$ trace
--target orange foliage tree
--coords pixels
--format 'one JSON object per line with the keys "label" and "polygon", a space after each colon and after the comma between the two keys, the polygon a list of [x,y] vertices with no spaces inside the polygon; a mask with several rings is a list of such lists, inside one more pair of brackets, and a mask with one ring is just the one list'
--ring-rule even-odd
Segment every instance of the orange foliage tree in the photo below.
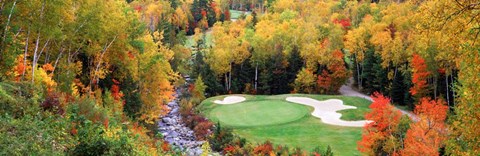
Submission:
{"label": "orange foliage tree", "polygon": [[29,66],[28,63],[29,65],[28,59],[26,62],[24,59],[24,55],[19,55],[16,59],[15,66],[13,68],[14,79],[17,83],[18,82],[21,80],[22,76],[22,74],[26,72],[26,71]]}
{"label": "orange foliage tree", "polygon": [[397,133],[398,127],[400,123],[402,115],[400,111],[395,109],[390,103],[390,99],[377,92],[372,95],[373,102],[370,106],[371,111],[365,115],[365,119],[373,121],[364,127],[361,141],[359,141],[357,146],[358,150],[368,155],[375,155],[381,153],[393,155],[399,153],[398,149],[389,147],[389,143],[395,141],[394,133]]}
{"label": "orange foliage tree", "polygon": [[410,129],[407,132],[405,142],[405,148],[401,155],[439,155],[439,149],[442,145],[444,140],[446,139],[446,130],[445,121],[447,114],[448,106],[446,106],[444,101],[440,99],[436,101],[426,98],[422,98],[419,105],[417,105],[415,109],[415,113],[419,116],[420,120],[412,124]]}
{"label": "orange foliage tree", "polygon": [[336,50],[332,53],[333,57],[333,58],[326,68],[329,70],[323,70],[321,74],[318,75],[317,82],[317,86],[319,93],[335,94],[345,82],[348,78],[350,76],[349,73],[344,64],[343,58],[343,54],[340,50]]}
{"label": "orange foliage tree", "polygon": [[420,55],[416,54],[413,54],[413,58],[411,64],[413,72],[412,75],[412,80],[413,86],[414,87],[410,88],[410,93],[415,96],[418,97],[424,97],[427,93],[428,92],[427,87],[427,79],[430,74],[431,73],[427,71],[427,64],[426,66],[425,61]]}
{"label": "orange foliage tree", "polygon": [[330,91],[330,87],[332,83],[332,79],[329,73],[327,73],[329,72],[325,70],[324,69],[320,75],[318,75],[317,82],[317,86],[319,90],[319,93],[324,94],[322,93],[326,93],[329,89]]}
{"label": "orange foliage tree", "polygon": [[122,100],[120,99],[124,96],[122,92],[120,92],[120,82],[114,79],[112,79],[113,84],[114,83],[111,87],[111,91],[112,97],[115,98],[113,99],[117,101]]}

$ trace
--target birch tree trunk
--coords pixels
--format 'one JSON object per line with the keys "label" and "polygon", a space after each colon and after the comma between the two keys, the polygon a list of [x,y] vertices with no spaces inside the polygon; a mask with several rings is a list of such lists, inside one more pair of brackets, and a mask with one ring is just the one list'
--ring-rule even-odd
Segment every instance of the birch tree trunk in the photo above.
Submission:
{"label": "birch tree trunk", "polygon": [[232,70],[233,66],[232,68],[233,64],[232,62],[230,65],[229,79],[229,85],[228,89],[230,90],[231,88],[231,84],[232,74]]}
{"label": "birch tree trunk", "polygon": [[357,56],[355,56],[355,61],[357,72],[357,80],[358,84],[357,84],[359,89],[361,90],[362,88],[362,80],[360,70],[359,63],[357,59]]}
{"label": "birch tree trunk", "polygon": [[227,73],[224,74],[225,78],[225,89],[227,93],[228,91],[228,77]]}
{"label": "birch tree trunk", "polygon": [[[4,45],[6,38],[6,34],[7,36],[8,29],[12,14],[17,2],[17,0],[15,0],[8,16],[8,17],[5,27],[2,40],[2,45],[3,45]],[[3,55],[0,55],[0,60],[1,60]],[[3,2],[2,4],[2,9],[3,7]],[[4,47],[4,46],[1,46],[3,47]]]}
{"label": "birch tree trunk", "polygon": [[116,40],[117,36],[115,36],[110,43],[109,43],[105,45],[103,50],[100,56],[98,64],[97,64],[93,74],[94,74],[94,76],[92,80],[91,79],[90,83],[91,86],[89,87],[93,87],[93,81],[96,80],[96,85],[98,82],[98,78],[97,74],[99,69],[102,62],[102,59],[104,55],[108,49],[113,43]]}
{"label": "birch tree trunk", "polygon": [[[453,102],[453,106],[455,106],[455,89],[452,89],[452,94]],[[453,72],[450,76],[450,83],[454,83],[453,74]]]}
{"label": "birch tree trunk", "polygon": [[[23,62],[24,68],[28,65],[26,63],[27,59],[27,57],[26,59],[28,52],[28,47],[29,39],[30,29],[28,29],[26,38],[24,54],[24,58]],[[22,73],[22,80],[24,79],[25,73],[26,70],[24,69]]]}
{"label": "birch tree trunk", "polygon": [[436,76],[435,75],[433,79],[434,87],[434,97],[436,100],[437,96],[437,91],[438,85],[437,87],[438,83],[438,77]]}
{"label": "birch tree trunk", "polygon": [[[32,78],[31,82],[34,83],[34,76],[36,68],[36,62],[37,64],[36,60],[38,51],[38,48],[40,40],[41,33],[42,32],[38,31],[37,37],[35,45],[34,55],[32,61],[33,61],[32,64]],[[43,20],[43,15],[46,3],[45,0],[42,4],[42,7],[40,11],[40,20]]]}
{"label": "birch tree trunk", "polygon": [[256,63],[255,72],[255,83],[254,81],[255,85],[254,83],[255,92],[257,92],[257,88],[258,74],[258,62]]}
{"label": "birch tree trunk", "polygon": [[56,60],[55,61],[53,68],[52,74],[55,72],[57,65],[59,61],[63,54],[64,50],[64,49],[62,46],[60,49],[59,55],[58,55]]}
{"label": "birch tree trunk", "polygon": [[34,77],[36,66],[36,62],[35,60],[37,56],[38,48],[40,40],[40,36],[41,36],[39,32],[37,35],[37,37],[35,45],[34,55],[32,61],[33,61],[32,64],[32,75],[31,82],[34,83]]}
{"label": "birch tree trunk", "polygon": [[42,48],[42,49],[39,54],[38,54],[36,58],[33,59],[35,60],[32,60],[36,63],[34,64],[37,64],[39,59],[45,50],[48,45],[50,41],[50,39],[48,39]]}
{"label": "birch tree trunk", "polygon": [[449,107],[450,109],[450,105],[449,90],[448,76],[446,73],[445,75],[446,88],[446,92],[447,104]]}

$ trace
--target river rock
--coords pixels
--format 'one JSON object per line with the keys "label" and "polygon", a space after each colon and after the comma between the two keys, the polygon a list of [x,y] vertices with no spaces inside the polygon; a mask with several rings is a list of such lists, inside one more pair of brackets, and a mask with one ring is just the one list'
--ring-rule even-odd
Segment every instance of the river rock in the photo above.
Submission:
{"label": "river rock", "polygon": [[194,135],[194,131],[187,127],[182,121],[179,112],[180,107],[177,99],[181,96],[181,88],[179,88],[174,96],[176,100],[173,100],[167,104],[168,107],[171,111],[160,120],[158,124],[158,129],[163,136],[165,141],[166,141],[171,145],[179,148],[179,149],[184,151],[186,155],[191,156],[197,156],[202,154],[201,146],[205,142],[201,141],[198,141]]}

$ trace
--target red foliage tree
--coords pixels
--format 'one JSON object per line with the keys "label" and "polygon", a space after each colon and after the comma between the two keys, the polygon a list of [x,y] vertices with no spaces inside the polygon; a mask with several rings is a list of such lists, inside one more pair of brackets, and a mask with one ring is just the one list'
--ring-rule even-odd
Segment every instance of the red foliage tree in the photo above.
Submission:
{"label": "red foliage tree", "polygon": [[231,154],[235,152],[236,151],[235,147],[231,145],[227,145],[223,150],[226,154]]}
{"label": "red foliage tree", "polygon": [[18,82],[21,80],[22,74],[23,73],[25,72],[26,68],[25,63],[23,57],[23,55],[21,55],[16,58],[16,65],[14,66],[15,76],[15,81]]}
{"label": "red foliage tree", "polygon": [[207,16],[207,12],[206,11],[202,9],[201,13],[203,18],[206,18]]}
{"label": "red foliage tree", "polygon": [[213,3],[212,1],[210,5],[213,10],[215,10],[215,9],[217,6],[218,5],[214,2]]}
{"label": "red foliage tree", "polygon": [[331,75],[332,81],[332,85],[331,83],[332,88],[331,92],[337,92],[339,89],[345,82],[350,76],[344,64],[344,62],[343,57],[344,57],[343,53],[339,50],[336,50],[333,52],[334,62],[328,66],[328,70],[332,71]]}
{"label": "red foliage tree", "polygon": [[413,58],[411,64],[413,71],[412,76],[412,80],[413,86],[414,87],[410,88],[410,93],[415,96],[420,97],[424,97],[427,92],[427,79],[430,74],[431,73],[427,71],[427,64],[426,66],[425,61],[420,55],[416,54],[413,54]]}
{"label": "red foliage tree", "polygon": [[272,151],[273,153],[273,146],[271,142],[270,141],[266,141],[266,142],[255,147],[253,153],[257,155],[269,155]]}
{"label": "red foliage tree", "polygon": [[[373,99],[373,103],[370,106],[371,111],[365,115],[365,119],[373,121],[364,127],[362,136],[362,140],[358,142],[357,148],[362,152],[368,155],[374,155],[385,151],[378,151],[382,150],[385,141],[389,139],[397,129],[402,115],[400,111],[395,109],[390,103],[390,99],[377,92],[376,92],[370,97]],[[399,151],[392,151],[391,155],[396,153]]]}
{"label": "red foliage tree", "polygon": [[230,13],[229,9],[226,9],[224,12],[224,21],[230,21],[231,16]]}
{"label": "red foliage tree", "polygon": [[136,59],[135,58],[135,55],[130,51],[127,53],[129,58],[132,60]]}
{"label": "red foliage tree", "polygon": [[325,93],[329,91],[332,83],[332,78],[331,78],[329,73],[327,72],[329,71],[323,70],[322,74],[320,75],[318,75],[317,82],[317,87],[319,87],[319,91],[321,94]]}
{"label": "red foliage tree", "polygon": [[412,124],[406,135],[404,151],[403,150],[402,155],[439,155],[439,148],[442,146],[443,142],[446,138],[446,132],[445,121],[447,114],[448,106],[446,106],[444,101],[440,99],[436,101],[426,98],[422,98],[419,105],[417,105],[415,109],[415,113],[419,116],[420,120]]}
{"label": "red foliage tree", "polygon": [[332,94],[336,93],[345,82],[349,76],[349,74],[344,64],[343,57],[343,53],[339,50],[337,50],[333,52],[333,58],[334,58],[331,63],[327,66],[328,72],[327,70],[323,70],[322,74],[318,76],[317,81],[317,87],[319,88],[319,92],[322,93],[327,93]]}
{"label": "red foliage tree", "polygon": [[171,149],[169,143],[165,141],[163,141],[161,145],[162,151],[170,151]]}
{"label": "red foliage tree", "polygon": [[76,123],[72,123],[71,129],[70,130],[70,134],[73,135],[77,135],[78,133],[78,131],[76,127]]}
{"label": "red foliage tree", "polygon": [[142,11],[142,6],[138,5],[134,7],[134,11],[135,10],[138,12]]}
{"label": "red foliage tree", "polygon": [[212,128],[213,124],[211,122],[207,121],[202,121],[204,122],[199,122],[194,128],[195,135],[197,138],[197,139],[201,140],[205,140],[208,135],[210,135],[210,129]]}
{"label": "red foliage tree", "polygon": [[333,23],[338,24],[340,24],[344,29],[348,29],[351,25],[351,23],[350,19],[346,18],[342,19],[335,19],[334,18]]}
{"label": "red foliage tree", "polygon": [[120,82],[114,79],[112,79],[113,83],[114,83],[111,88],[111,94],[113,98],[117,101],[122,100],[120,99],[124,96],[123,93],[120,92],[120,85],[119,87]]}
{"label": "red foliage tree", "polygon": [[102,123],[105,129],[108,129],[109,125],[109,118],[108,117],[104,119]]}
{"label": "red foliage tree", "polygon": [[40,106],[46,111],[50,111],[57,114],[62,115],[64,115],[65,111],[65,109],[63,105],[62,104],[59,99],[60,97],[58,93],[54,92],[48,92],[46,97],[45,99]]}

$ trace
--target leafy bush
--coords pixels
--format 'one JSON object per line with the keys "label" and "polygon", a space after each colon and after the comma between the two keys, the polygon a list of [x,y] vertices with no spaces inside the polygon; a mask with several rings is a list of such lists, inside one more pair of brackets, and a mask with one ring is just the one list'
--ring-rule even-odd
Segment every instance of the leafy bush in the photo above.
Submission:
{"label": "leafy bush", "polygon": [[316,155],[325,156],[333,156],[333,153],[330,146],[328,145],[326,149],[324,150],[320,148],[322,147],[317,147],[313,150],[312,154],[316,156]]}
{"label": "leafy bush", "polygon": [[19,118],[27,114],[31,114],[39,112],[39,108],[36,104],[38,103],[38,95],[34,95],[34,90],[32,85],[25,83],[19,83],[7,82],[9,83],[2,82],[0,85],[0,115],[8,114],[12,116],[11,117],[15,118]]}
{"label": "leafy bush", "polygon": [[186,117],[191,115],[193,111],[193,108],[194,106],[192,102],[186,99],[181,99],[179,103],[180,107],[180,113],[181,115]]}
{"label": "leafy bush", "polygon": [[217,151],[221,151],[229,145],[233,143],[232,142],[234,138],[234,136],[232,132],[232,129],[228,128],[222,128],[219,122],[215,126],[212,137],[210,137],[208,141],[211,144],[212,150]]}
{"label": "leafy bush", "polygon": [[197,138],[197,139],[201,140],[205,140],[207,137],[211,132],[210,130],[213,125],[212,123],[207,120],[206,120],[202,122],[200,122],[196,125],[194,129],[195,135]]}
{"label": "leafy bush", "polygon": [[127,133],[121,131],[113,137],[109,137],[106,132],[102,125],[95,124],[87,120],[83,125],[78,128],[80,130],[76,136],[79,142],[70,152],[71,155],[135,155],[133,148],[133,144]]}
{"label": "leafy bush", "polygon": [[9,115],[1,115],[0,118],[0,141],[0,155],[62,155],[66,150],[74,145],[74,139],[65,131],[70,124],[61,118],[54,116],[48,116],[44,117],[40,116],[33,116],[28,114],[23,116],[22,118],[14,118]]}
{"label": "leafy bush", "polygon": [[41,108],[42,106],[43,110],[47,110],[57,114],[63,115],[65,113],[64,109],[59,100],[59,96],[58,93],[52,92],[51,92],[47,94],[47,96],[41,105]]}
{"label": "leafy bush", "polygon": [[266,142],[255,147],[253,153],[257,155],[270,155],[268,154],[273,153],[273,146],[271,142],[267,141]]}

